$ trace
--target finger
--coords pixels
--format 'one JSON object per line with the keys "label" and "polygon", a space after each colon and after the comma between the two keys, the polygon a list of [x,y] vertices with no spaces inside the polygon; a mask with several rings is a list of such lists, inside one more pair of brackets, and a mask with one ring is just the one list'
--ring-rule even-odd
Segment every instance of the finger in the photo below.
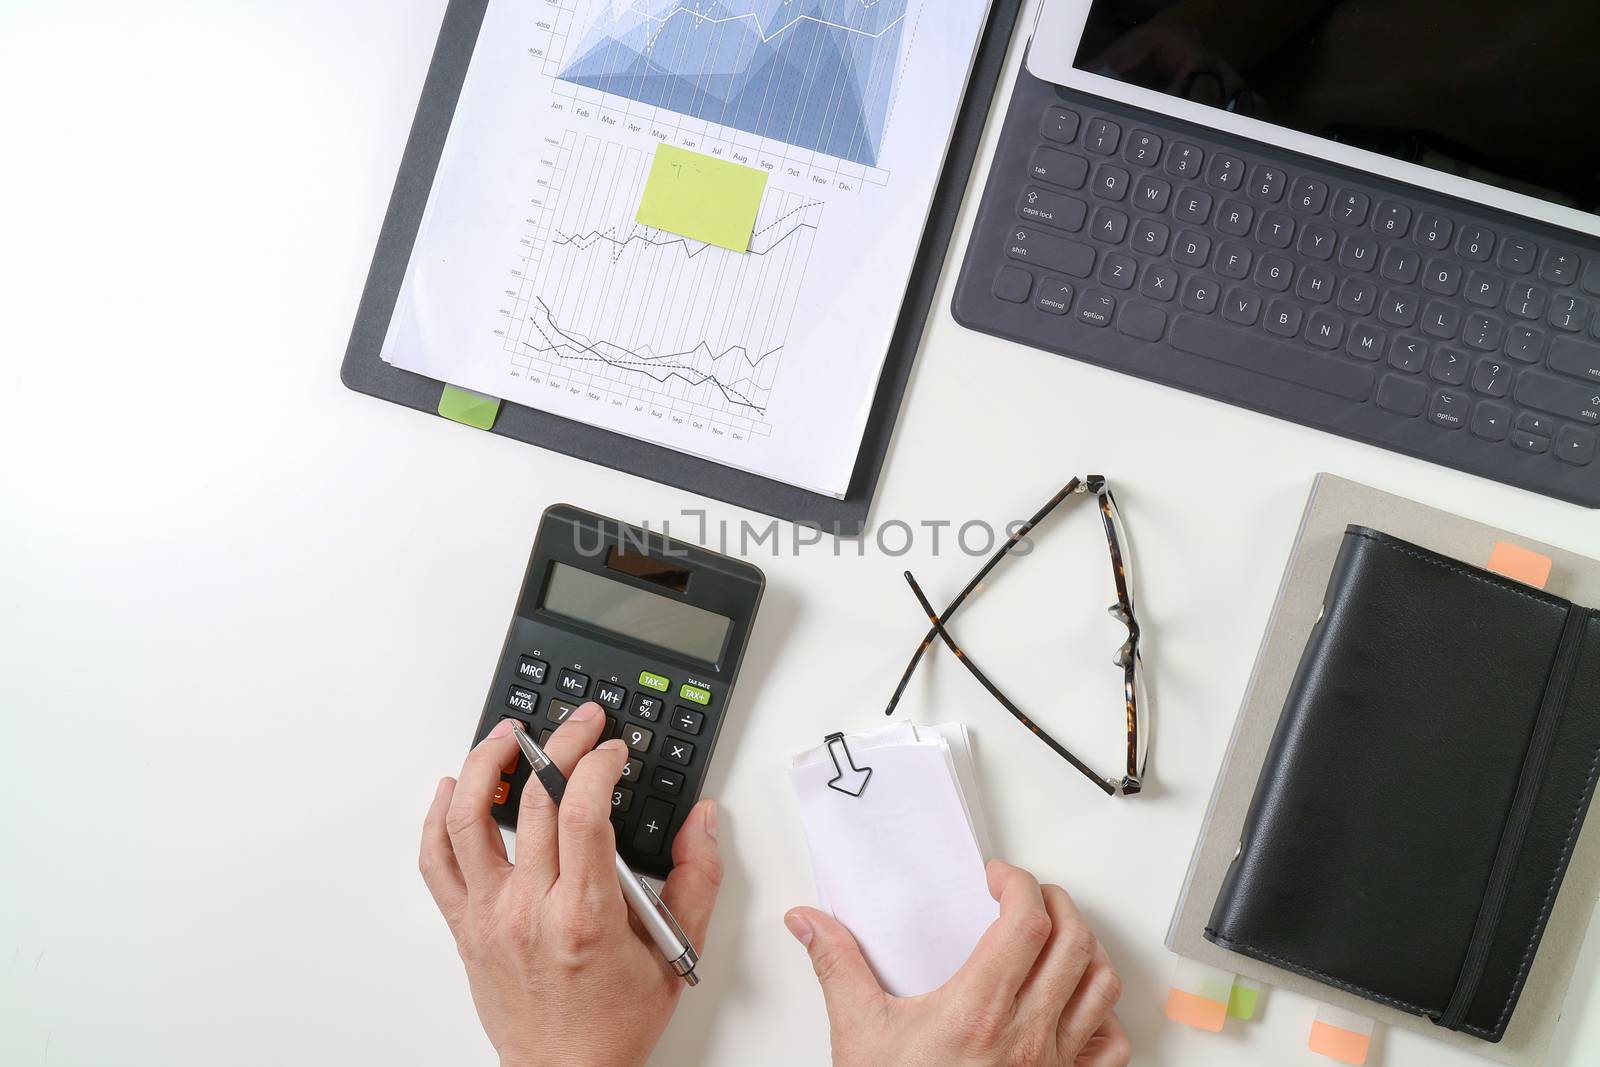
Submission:
{"label": "finger", "polygon": [[1068,894],[1060,886],[1048,885],[1041,892],[1052,925],[1049,939],[1019,993],[1019,1007],[1025,1012],[1048,1019],[1058,1019],[1099,949],[1096,938],[1082,918]]}
{"label": "finger", "polygon": [[504,844],[498,827],[491,815],[492,800],[504,769],[512,763],[518,747],[511,735],[512,720],[502,720],[468,756],[446,812],[445,825],[457,862],[469,891],[477,892],[505,875],[509,869]]}
{"label": "finger", "polygon": [[1048,940],[1052,927],[1038,882],[1026,871],[998,861],[991,861],[987,869],[990,892],[1000,904],[1000,915],[981,937],[972,954],[949,984],[961,986],[963,996],[974,997],[997,1008],[1009,1008]]}
{"label": "finger", "polygon": [[420,873],[434,900],[453,931],[466,906],[466,886],[454,854],[445,825],[446,814],[456,785],[455,780],[447,777],[440,781],[423,824],[419,864]]}
{"label": "finger", "polygon": [[674,866],[663,888],[663,900],[696,947],[703,952],[706,935],[723,876],[723,869],[717,837],[717,805],[709,798],[700,801],[691,811],[677,835],[672,850]]}
{"label": "finger", "polygon": [[571,776],[558,812],[559,890],[585,909],[625,908],[618,880],[615,838],[611,823],[612,795],[628,757],[628,749],[621,740],[611,740],[580,759]]}
{"label": "finger", "polygon": [[795,908],[785,916],[785,925],[808,952],[825,1000],[828,1015],[836,1022],[857,1015],[886,996],[863,956],[853,935],[838,921],[813,908]]}
{"label": "finger", "polygon": [[1058,1047],[1064,1056],[1074,1056],[1084,1049],[1111,1017],[1122,991],[1122,983],[1103,947],[1099,947],[1063,1011],[1057,1030]]}
{"label": "finger", "polygon": [[1077,1055],[1074,1067],[1127,1067],[1131,1060],[1131,1044],[1119,1020],[1113,1013]]}
{"label": "finger", "polygon": [[[558,877],[557,856],[557,808],[543,785],[530,777],[523,790],[519,808],[515,852],[517,868],[524,876],[536,877],[546,889]],[[570,777],[580,758],[594,747],[604,729],[605,719],[600,706],[592,701],[577,708],[557,729],[543,748],[565,777]]]}

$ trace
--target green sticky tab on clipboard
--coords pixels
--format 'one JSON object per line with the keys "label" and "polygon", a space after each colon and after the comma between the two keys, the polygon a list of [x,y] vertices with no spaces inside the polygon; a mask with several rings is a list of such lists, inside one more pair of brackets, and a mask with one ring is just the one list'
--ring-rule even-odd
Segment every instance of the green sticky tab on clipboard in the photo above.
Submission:
{"label": "green sticky tab on clipboard", "polygon": [[446,384],[438,406],[438,414],[449,420],[483,430],[491,430],[496,422],[500,408],[500,400]]}
{"label": "green sticky tab on clipboard", "polygon": [[636,218],[642,224],[742,253],[748,251],[758,213],[768,179],[768,172],[665,144],[658,145]]}

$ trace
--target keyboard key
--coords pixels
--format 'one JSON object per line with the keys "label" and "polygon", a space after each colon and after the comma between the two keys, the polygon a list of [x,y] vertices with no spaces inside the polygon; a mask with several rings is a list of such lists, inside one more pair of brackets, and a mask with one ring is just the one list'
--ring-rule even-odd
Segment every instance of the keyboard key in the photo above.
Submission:
{"label": "keyboard key", "polygon": [[1334,275],[1329,271],[1315,267],[1309,267],[1301,271],[1296,287],[1296,293],[1304,299],[1317,303],[1327,303],[1332,300],[1334,293]]}
{"label": "keyboard key", "polygon": [[1037,309],[1054,315],[1065,315],[1070,310],[1074,296],[1074,289],[1071,283],[1062,278],[1052,276],[1041,281],[1035,303]]}
{"label": "keyboard key", "polygon": [[1101,282],[1111,288],[1122,290],[1130,289],[1134,285],[1137,272],[1137,265],[1131,257],[1118,252],[1109,252],[1102,259],[1101,267],[1098,275]]}
{"label": "keyboard key", "polygon": [[1463,314],[1462,310],[1458,305],[1446,301],[1437,300],[1428,302],[1422,318],[1422,328],[1424,332],[1435,338],[1446,340],[1454,339],[1459,331]]}
{"label": "keyboard key", "polygon": [[1035,150],[1030,160],[1028,174],[1032,178],[1070,189],[1079,189],[1083,187],[1088,173],[1088,162],[1080,156],[1041,146]]}
{"label": "keyboard key", "polygon": [[1299,306],[1283,300],[1274,300],[1268,307],[1264,325],[1268,331],[1284,337],[1294,337],[1298,332],[1304,314]]}
{"label": "keyboard key", "polygon": [[626,762],[619,780],[636,784],[642,779],[644,765],[643,761],[636,758],[629,758]]}
{"label": "keyboard key", "polygon": [[1590,306],[1586,300],[1564,294],[1553,297],[1547,321],[1558,329],[1569,332],[1581,332],[1588,321]]}
{"label": "keyboard key", "polygon": [[1328,261],[1333,258],[1336,246],[1337,236],[1334,230],[1325,224],[1317,222],[1310,222],[1303,227],[1296,247],[1302,255],[1321,261]]}
{"label": "keyboard key", "polygon": [[1506,309],[1514,315],[1527,319],[1538,319],[1543,315],[1548,299],[1548,291],[1536,285],[1519,284],[1512,287],[1506,303]]}
{"label": "keyboard key", "polygon": [[1184,285],[1181,297],[1182,305],[1192,311],[1209,314],[1216,308],[1219,297],[1219,283],[1214,279],[1197,275],[1189,279]]}
{"label": "keyboard key", "polygon": [[1078,321],[1091,326],[1102,327],[1109,325],[1115,313],[1116,301],[1111,295],[1101,292],[1085,292],[1080,303],[1077,314]]}
{"label": "keyboard key", "polygon": [[1441,250],[1449,246],[1454,227],[1453,221],[1437,212],[1429,211],[1423,213],[1418,220],[1415,232],[1416,241],[1426,249]]}
{"label": "keyboard key", "polygon": [[1179,276],[1176,270],[1163,264],[1151,263],[1144,269],[1140,285],[1140,293],[1147,298],[1163,301],[1171,301],[1177,294]]}
{"label": "keyboard key", "polygon": [[1335,220],[1346,225],[1354,227],[1362,226],[1366,221],[1370,207],[1370,198],[1365,194],[1358,191],[1344,190],[1336,196],[1330,213]]}
{"label": "keyboard key", "polygon": [[558,726],[567,721],[578,706],[571,702],[557,699],[549,702],[546,712],[546,717],[548,721]]}
{"label": "keyboard key", "polygon": [[1427,363],[1428,353],[1428,346],[1418,338],[1403,334],[1395,337],[1391,344],[1388,356],[1389,365],[1411,374],[1420,373]]}
{"label": "keyboard key", "polygon": [[1421,261],[1421,257],[1415,253],[1392,245],[1385,253],[1380,263],[1380,275],[1385,279],[1402,284],[1411,284],[1417,277]]}
{"label": "keyboard key", "polygon": [[647,797],[644,801],[632,844],[637,851],[651,855],[657,854],[663,849],[675,810],[671,804],[656,797]]}
{"label": "keyboard key", "polygon": [[992,289],[993,295],[999,299],[1014,303],[1023,303],[1028,300],[1032,286],[1032,276],[1028,271],[1012,266],[1005,266],[997,273]]}
{"label": "keyboard key", "polygon": [[1384,331],[1363,323],[1358,323],[1351,328],[1349,340],[1345,349],[1351,356],[1371,362],[1375,362],[1382,358],[1385,347],[1386,335]]}
{"label": "keyboard key", "polygon": [[1515,388],[1515,398],[1523,405],[1591,426],[1600,424],[1600,386],[1583,384],[1531,371],[1524,371],[1518,378]]}
{"label": "keyboard key", "polygon": [[1600,295],[1600,257],[1585,262],[1580,283],[1583,290],[1591,295]]}
{"label": "keyboard key", "polygon": [[1504,332],[1504,324],[1499,320],[1483,314],[1475,313],[1467,317],[1462,333],[1462,338],[1469,347],[1486,352],[1498,351]]}
{"label": "keyboard key", "polygon": [[596,688],[595,700],[604,707],[614,711],[621,711],[626,703],[626,691],[623,687],[610,683],[602,683]]}
{"label": "keyboard key", "polygon": [[630,713],[633,717],[648,722],[656,722],[660,717],[663,706],[661,699],[642,693],[636,693]]}
{"label": "keyboard key", "polygon": [[1231,236],[1241,237],[1250,233],[1254,217],[1254,210],[1250,205],[1231,199],[1223,201],[1217,212],[1215,226],[1221,233]]}
{"label": "keyboard key", "polygon": [[1505,350],[1507,355],[1526,363],[1538,363],[1542,360],[1545,344],[1545,336],[1541,331],[1522,325],[1513,325],[1508,332]]}
{"label": "keyboard key", "polygon": [[620,814],[625,813],[631,808],[633,793],[631,789],[623,788],[619,786],[613,790],[611,801],[613,812]]}
{"label": "keyboard key", "polygon": [[1046,139],[1069,145],[1076,137],[1080,128],[1080,118],[1078,114],[1065,108],[1050,108],[1046,112],[1041,125],[1041,133]]}
{"label": "keyboard key", "polygon": [[1134,224],[1131,245],[1134,250],[1153,256],[1162,254],[1166,250],[1170,235],[1170,230],[1165,224],[1154,220],[1141,218]]}
{"label": "keyboard key", "polygon": [[1258,294],[1245,290],[1236,288],[1231,290],[1223,303],[1223,317],[1232,322],[1247,326],[1253,325],[1258,321],[1262,306],[1262,299]]}
{"label": "keyboard key", "polygon": [[662,752],[662,758],[681,765],[688,765],[692,760],[694,752],[694,746],[689,742],[674,737],[670,737],[665,740]]}
{"label": "keyboard key", "polygon": [[[1007,253],[1012,259],[1034,264],[1049,270],[1082,278],[1090,276],[1096,255],[1091,247],[1077,242],[1045,234],[1034,228],[1023,226],[1013,230]],[[667,691],[664,686],[659,691]]]}
{"label": "keyboard key", "polygon": [[1385,293],[1379,308],[1379,319],[1387,324],[1399,326],[1411,326],[1417,321],[1419,299],[1415,293],[1392,289]]}
{"label": "keyboard key", "polygon": [[1455,295],[1461,285],[1463,269],[1460,265],[1451,261],[1436,258],[1429,261],[1427,269],[1423,276],[1422,287],[1429,292],[1449,296]]}
{"label": "keyboard key", "polygon": [[1289,247],[1292,242],[1295,230],[1294,220],[1288,216],[1276,211],[1269,211],[1263,214],[1256,231],[1257,240],[1267,246],[1280,249]]}
{"label": "keyboard key", "polygon": [[1212,187],[1227,191],[1235,191],[1242,187],[1245,170],[1243,162],[1235,156],[1219,153],[1213,157],[1207,170],[1206,181]]}
{"label": "keyboard key", "polygon": [[1130,134],[1122,157],[1129,163],[1145,167],[1154,166],[1159,162],[1163,144],[1162,137],[1145,130],[1135,130]]}
{"label": "keyboard key", "polygon": [[1501,245],[1497,261],[1502,269],[1519,274],[1527,274],[1533,270],[1538,256],[1538,247],[1533,241],[1520,238],[1508,238]]}
{"label": "keyboard key", "polygon": [[1428,393],[1427,389],[1420,381],[1399,375],[1386,375],[1379,384],[1376,400],[1379,407],[1394,413],[1410,417],[1419,416],[1424,409]]}
{"label": "keyboard key", "polygon": [[1555,431],[1555,423],[1553,419],[1530,412],[1523,412],[1516,418],[1516,428],[1540,436],[1553,436]]}
{"label": "keyboard key", "polygon": [[1209,219],[1213,203],[1211,195],[1203,190],[1192,187],[1186,187],[1179,193],[1173,214],[1179,219],[1197,224],[1203,224]]}
{"label": "keyboard key", "polygon": [[1024,191],[1018,203],[1018,215],[1026,221],[1068,231],[1078,231],[1082,226],[1087,214],[1087,205],[1078,198],[1051,192],[1032,185]]}
{"label": "keyboard key", "polygon": [[1306,339],[1311,345],[1329,350],[1337,350],[1343,341],[1345,329],[1344,318],[1327,311],[1319,310],[1313,312],[1309,319],[1306,330]]}
{"label": "keyboard key", "polygon": [[1293,263],[1284,257],[1267,253],[1260,258],[1255,274],[1255,280],[1259,285],[1277,292],[1287,291],[1292,281],[1293,273]]}
{"label": "keyboard key", "polygon": [[1103,118],[1093,118],[1088,123],[1084,133],[1083,143],[1085,148],[1098,154],[1108,156],[1116,153],[1122,134],[1121,128],[1115,123]]}
{"label": "keyboard key", "polygon": [[1179,236],[1174,246],[1172,258],[1182,265],[1194,267],[1204,266],[1210,259],[1211,243],[1209,238],[1194,231],[1183,231]]}
{"label": "keyboard key", "polygon": [[658,768],[654,773],[651,780],[651,787],[656,791],[670,795],[678,795],[681,791],[685,781],[685,777],[683,773],[664,768]]}
{"label": "keyboard key", "polygon": [[1169,342],[1177,350],[1356,402],[1370,398],[1376,379],[1372,371],[1346,361],[1341,357],[1318,355],[1292,344],[1281,343],[1252,333],[1247,333],[1211,320],[1182,316],[1173,323]]}
{"label": "keyboard key", "polygon": [[1546,281],[1556,285],[1564,286],[1571,285],[1577,277],[1579,262],[1577,254],[1569,250],[1552,248],[1545,252],[1539,275]]}
{"label": "keyboard key", "polygon": [[1512,373],[1509,364],[1499,361],[1486,359],[1478,362],[1472,377],[1472,387],[1475,392],[1491,397],[1500,398],[1507,396],[1511,387]]}
{"label": "keyboard key", "polygon": [[506,701],[506,706],[516,711],[529,715],[534,713],[538,703],[538,694],[523,688],[514,686],[509,691]]}
{"label": "keyboard key", "polygon": [[1109,207],[1101,207],[1096,210],[1091,230],[1091,236],[1111,244],[1121,243],[1126,236],[1129,224],[1128,217],[1120,211]]}
{"label": "keyboard key", "polygon": [[1457,241],[1456,250],[1464,258],[1473,262],[1485,262],[1491,257],[1496,237],[1493,232],[1483,227],[1469,224],[1463,227]]}
{"label": "keyboard key", "polygon": [[1523,451],[1535,454],[1545,454],[1550,450],[1551,442],[1550,438],[1532,435],[1519,430],[1511,433],[1511,439],[1514,446]]}
{"label": "keyboard key", "polygon": [[1123,333],[1141,340],[1152,342],[1159,341],[1165,331],[1167,318],[1165,313],[1147,305],[1136,303],[1127,303],[1123,308],[1117,319],[1117,327]]}
{"label": "keyboard key", "polygon": [[1467,279],[1465,297],[1468,302],[1480,307],[1494,308],[1499,306],[1507,284],[1503,278],[1480,270],[1474,270]]}
{"label": "keyboard key", "polygon": [[532,657],[522,656],[519,661],[517,668],[517,674],[520,679],[534,685],[542,685],[546,678],[548,670],[548,663]]}
{"label": "keyboard key", "polygon": [[674,711],[672,721],[673,728],[681,732],[694,736],[698,736],[703,728],[704,720],[704,714],[697,710],[683,706],[678,706]]}
{"label": "keyboard key", "polygon": [[1502,405],[1485,402],[1477,405],[1472,414],[1470,428],[1474,435],[1492,442],[1504,441],[1510,432],[1510,410]]}
{"label": "keyboard key", "polygon": [[1551,345],[1548,362],[1550,369],[1595,383],[1600,383],[1600,348],[1573,338],[1557,337]]}
{"label": "keyboard key", "polygon": [[645,753],[649,751],[653,737],[652,731],[643,727],[634,725],[628,725],[623,727],[620,735],[630,750],[640,753]]}
{"label": "keyboard key", "polygon": [[1295,183],[1290,202],[1292,209],[1307,214],[1320,214],[1326,205],[1329,192],[1327,184],[1311,177],[1303,177]]}
{"label": "keyboard key", "polygon": [[1248,277],[1253,258],[1253,254],[1248,247],[1231,241],[1222,243],[1217,250],[1214,262],[1215,270],[1224,277],[1235,280],[1241,280]]}
{"label": "keyboard key", "polygon": [[1470,404],[1466,395],[1445,390],[1437,390],[1434,395],[1427,416],[1437,425],[1451,430],[1458,429],[1465,424]]}
{"label": "keyboard key", "polygon": [[1338,307],[1351,314],[1362,316],[1371,314],[1376,305],[1377,288],[1371,283],[1352,277],[1345,280],[1341,285],[1338,297]]}
{"label": "keyboard key", "polygon": [[1567,425],[1559,431],[1555,440],[1555,452],[1559,459],[1578,466],[1585,466],[1593,460],[1596,454],[1596,434]]}
{"label": "keyboard key", "polygon": [[1411,211],[1406,205],[1390,202],[1385,202],[1380,204],[1373,219],[1373,229],[1383,237],[1399,239],[1403,237],[1409,232],[1412,215]]}
{"label": "keyboard key", "polygon": [[1254,199],[1274,203],[1282,200],[1286,179],[1285,173],[1280,169],[1267,165],[1257,165],[1252,171],[1247,192]]}
{"label": "keyboard key", "polygon": [[1200,174],[1204,158],[1204,152],[1194,145],[1178,142],[1172,145],[1167,157],[1166,169],[1169,174],[1182,178],[1193,178]]}
{"label": "keyboard key", "polygon": [[642,671],[639,676],[637,684],[641,687],[664,693],[670,689],[670,680],[666,677],[650,671]]}
{"label": "keyboard key", "polygon": [[1465,383],[1468,372],[1468,359],[1464,354],[1452,348],[1440,347],[1434,356],[1430,368],[1430,376],[1441,383],[1452,385],[1461,385]]}
{"label": "keyboard key", "polygon": [[1132,203],[1135,208],[1157,214],[1164,212],[1169,204],[1173,187],[1163,179],[1150,175],[1142,175],[1136,184]]}
{"label": "keyboard key", "polygon": [[1340,265],[1351,270],[1370,272],[1376,268],[1378,257],[1378,245],[1376,241],[1361,235],[1353,234],[1346,236],[1340,249],[1339,260]]}
{"label": "keyboard key", "polygon": [[1114,201],[1122,201],[1126,196],[1131,178],[1127,171],[1119,167],[1107,164],[1096,169],[1092,191],[1095,196]]}
{"label": "keyboard key", "polygon": [[568,669],[562,671],[558,679],[557,687],[564,696],[576,700],[581,699],[587,695],[590,684],[590,676]]}

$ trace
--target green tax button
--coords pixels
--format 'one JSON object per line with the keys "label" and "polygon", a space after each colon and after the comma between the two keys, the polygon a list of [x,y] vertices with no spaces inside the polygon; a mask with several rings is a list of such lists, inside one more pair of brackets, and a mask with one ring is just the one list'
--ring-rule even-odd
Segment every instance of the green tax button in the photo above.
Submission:
{"label": "green tax button", "polygon": [[639,677],[638,684],[642,687],[665,693],[670,687],[670,682],[668,678],[648,671],[642,671]]}
{"label": "green tax button", "polygon": [[748,251],[768,179],[767,172],[662,143],[657,149],[637,214],[638,223],[742,253]]}
{"label": "green tax button", "polygon": [[712,694],[708,690],[688,684],[684,684],[680,688],[679,695],[681,699],[705,706],[711,702]]}

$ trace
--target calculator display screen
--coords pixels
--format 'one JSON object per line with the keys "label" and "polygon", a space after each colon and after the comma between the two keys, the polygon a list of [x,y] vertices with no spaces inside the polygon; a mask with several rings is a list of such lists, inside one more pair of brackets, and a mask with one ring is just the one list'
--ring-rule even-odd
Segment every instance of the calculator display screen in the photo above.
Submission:
{"label": "calculator display screen", "polygon": [[732,621],[726,617],[559,562],[551,563],[541,606],[548,612],[710,664],[715,663],[721,655]]}
{"label": "calculator display screen", "polygon": [[1591,0],[1092,0],[1074,66],[1086,71],[1589,212],[1600,210],[1600,102],[1594,75],[1594,43],[1600,30],[1600,7]]}

